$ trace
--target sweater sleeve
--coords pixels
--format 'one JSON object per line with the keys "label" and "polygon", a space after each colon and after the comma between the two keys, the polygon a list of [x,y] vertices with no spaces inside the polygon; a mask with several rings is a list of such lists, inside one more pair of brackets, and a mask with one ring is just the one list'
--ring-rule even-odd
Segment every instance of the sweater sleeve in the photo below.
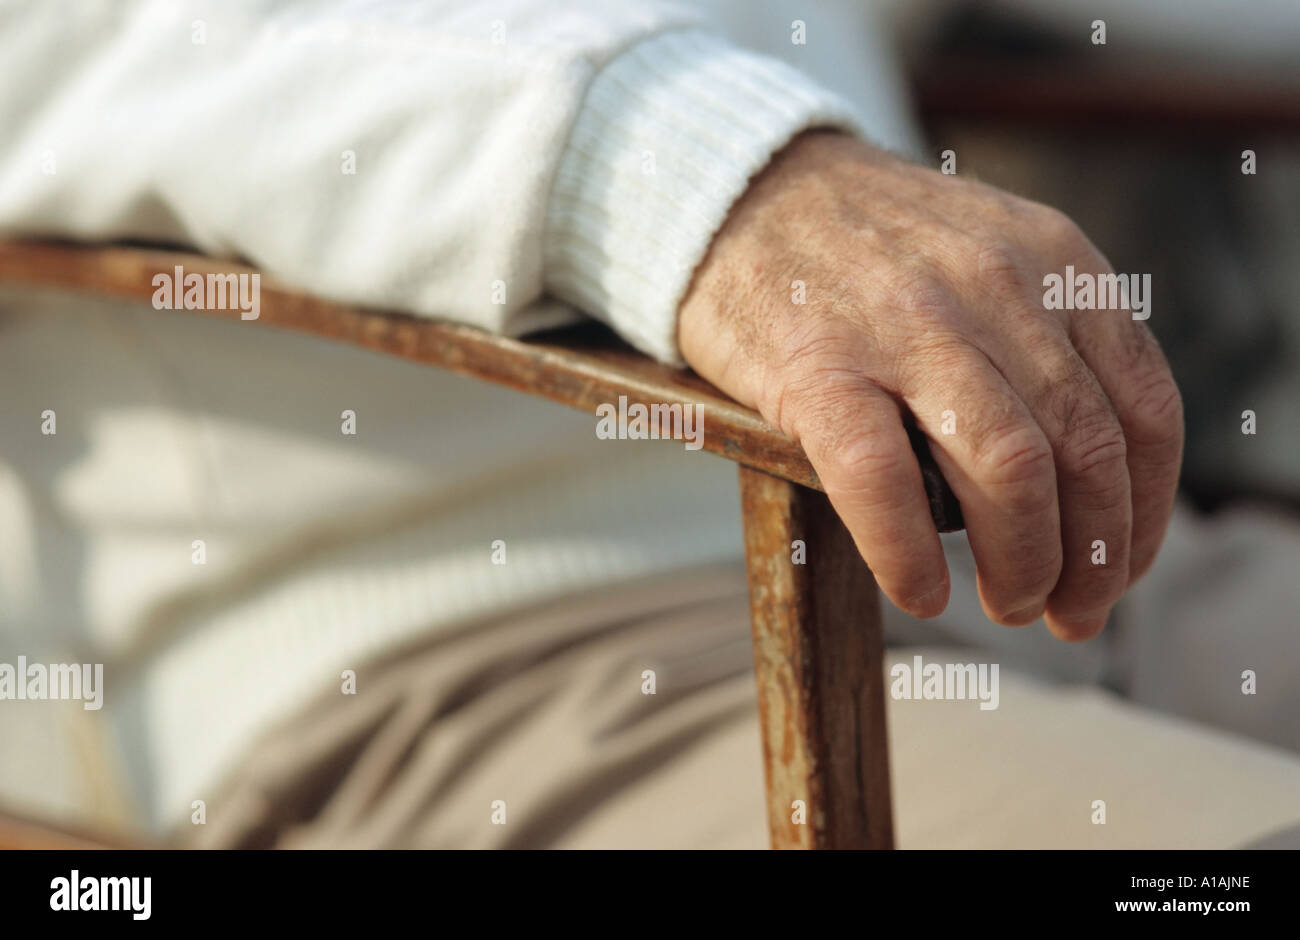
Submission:
{"label": "sweater sleeve", "polygon": [[209,255],[244,259],[281,281],[340,302],[460,321],[492,331],[518,333],[537,323],[536,301],[543,295],[542,244],[549,187],[586,89],[605,62],[639,39],[695,22],[695,14],[662,0],[423,0],[417,3],[365,0],[0,0],[0,234],[90,240],[138,239],[193,247]]}
{"label": "sweater sleeve", "polygon": [[691,272],[745,181],[781,143],[810,122],[845,122],[847,112],[793,70],[704,34],[697,13],[663,0],[428,0],[413,4],[360,0],[41,0],[0,1],[0,234],[100,240],[128,238],[187,245],[214,256],[243,258],[281,281],[337,301],[457,321],[514,335],[568,316],[547,292],[608,321],[633,343],[661,359],[676,361],[675,310]]}

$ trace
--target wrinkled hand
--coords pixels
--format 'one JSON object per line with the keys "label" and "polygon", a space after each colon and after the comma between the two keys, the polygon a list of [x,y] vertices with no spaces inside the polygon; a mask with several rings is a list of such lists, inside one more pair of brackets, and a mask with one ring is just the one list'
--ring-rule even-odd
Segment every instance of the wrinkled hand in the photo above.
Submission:
{"label": "wrinkled hand", "polygon": [[[1126,310],[1045,310],[1042,278],[1050,272],[1110,272],[1107,262],[1064,214],[975,182],[917,167],[841,134],[805,133],[776,157],[733,208],[680,307],[679,340],[685,358],[699,373],[800,442],[882,589],[899,607],[917,616],[935,616],[945,608],[951,583],[903,423],[903,408],[911,411],[962,508],[977,565],[980,601],[991,620],[1021,626],[1043,617],[1058,637],[1078,641],[1099,633],[1113,604],[1154,559],[1172,511],[1183,443],[1181,398],[1153,335]],[[1105,542],[1105,564],[1095,564],[1097,540]]]}

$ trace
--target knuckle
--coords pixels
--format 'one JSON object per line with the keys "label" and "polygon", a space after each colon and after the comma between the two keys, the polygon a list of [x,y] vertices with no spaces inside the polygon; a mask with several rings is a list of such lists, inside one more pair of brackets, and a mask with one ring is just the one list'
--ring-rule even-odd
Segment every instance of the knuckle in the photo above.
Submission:
{"label": "knuckle", "polygon": [[1035,428],[1023,424],[990,433],[977,457],[977,471],[979,478],[989,485],[1015,488],[1023,492],[1022,498],[1031,501],[1027,508],[1042,509],[1055,494],[1053,453],[1045,437]]}
{"label": "knuckle", "polygon": [[1136,443],[1173,448],[1180,446],[1183,438],[1183,406],[1181,394],[1171,375],[1165,370],[1161,370],[1141,387],[1135,396],[1130,415],[1131,435]]}
{"label": "knuckle", "polygon": [[913,271],[903,278],[894,291],[895,307],[913,316],[923,315],[935,318],[943,317],[952,309],[954,300],[951,291],[945,283],[928,269]]}
{"label": "knuckle", "polygon": [[776,359],[765,371],[757,401],[758,409],[766,419],[788,436],[799,440],[801,427],[818,421],[838,403],[842,403],[846,389],[860,385],[861,377],[859,365],[848,351],[849,345],[833,331],[821,329],[803,332],[784,341]]}
{"label": "knuckle", "polygon": [[894,448],[890,447],[878,436],[859,433],[849,439],[831,442],[824,477],[832,481],[836,488],[842,492],[860,497],[879,490],[882,481],[895,478],[904,469],[903,456]]}
{"label": "knuckle", "polygon": [[870,496],[874,500],[886,496],[880,492],[880,481],[901,472],[903,456],[890,447],[887,436],[872,433],[869,427],[851,417],[862,414],[862,402],[867,398],[879,398],[879,389],[858,370],[846,366],[824,365],[803,372],[800,376],[782,384],[776,396],[774,423],[792,438],[800,442],[826,485],[844,495],[860,499]]}
{"label": "knuckle", "polygon": [[1072,257],[1092,251],[1091,243],[1080,227],[1067,214],[1056,208],[1044,205],[1038,207],[1033,216],[1032,224],[1033,228],[1032,236],[1035,242],[1048,245],[1064,251],[1067,255]]}
{"label": "knuckle", "polygon": [[1094,415],[1072,423],[1060,444],[1059,462],[1063,471],[1076,478],[1095,481],[1099,484],[1109,483],[1116,476],[1125,472],[1127,457],[1127,442],[1121,425],[1109,410],[1099,411]]}

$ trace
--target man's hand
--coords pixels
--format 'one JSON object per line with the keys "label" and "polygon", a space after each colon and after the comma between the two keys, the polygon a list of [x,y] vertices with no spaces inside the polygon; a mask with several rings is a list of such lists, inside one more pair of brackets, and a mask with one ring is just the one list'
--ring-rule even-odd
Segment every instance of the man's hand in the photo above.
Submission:
{"label": "man's hand", "polygon": [[[1043,277],[1050,272],[1110,272],[1107,262],[1064,214],[976,183],[911,165],[844,135],[806,133],[779,154],[737,203],[700,267],[680,310],[679,339],[684,356],[698,372],[800,442],[882,589],[900,608],[921,617],[938,615],[948,603],[949,576],[901,415],[910,409],[962,507],[978,569],[981,601],[989,617],[1005,625],[1026,625],[1042,616],[1061,639],[1080,640],[1097,635],[1122,592],[1152,564],[1172,511],[1183,443],[1181,398],[1155,339],[1127,310],[1047,310],[1043,304]],[[1093,563],[1097,540],[1105,542],[1105,565]]]}

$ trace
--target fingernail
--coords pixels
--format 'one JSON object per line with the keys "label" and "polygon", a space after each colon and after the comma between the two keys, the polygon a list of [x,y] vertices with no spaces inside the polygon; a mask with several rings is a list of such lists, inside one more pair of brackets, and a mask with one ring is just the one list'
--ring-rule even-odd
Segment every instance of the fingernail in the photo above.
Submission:
{"label": "fingernail", "polygon": [[1049,617],[1048,622],[1052,632],[1060,638],[1068,642],[1082,642],[1093,638],[1104,629],[1109,615],[1109,609],[1100,615],[1095,614],[1078,618],[1066,619],[1055,617]]}
{"label": "fingernail", "polygon": [[1044,610],[1044,605],[1040,603],[1036,605],[1032,605],[1008,615],[1004,618],[1009,625],[1014,626],[1026,626],[1031,624],[1038,620],[1042,615]]}
{"label": "fingernail", "polygon": [[936,600],[943,598],[949,587],[948,579],[944,579],[930,589],[920,594],[910,598],[907,605],[904,609],[918,616],[936,616],[942,609],[937,607],[931,612],[931,608]]}

